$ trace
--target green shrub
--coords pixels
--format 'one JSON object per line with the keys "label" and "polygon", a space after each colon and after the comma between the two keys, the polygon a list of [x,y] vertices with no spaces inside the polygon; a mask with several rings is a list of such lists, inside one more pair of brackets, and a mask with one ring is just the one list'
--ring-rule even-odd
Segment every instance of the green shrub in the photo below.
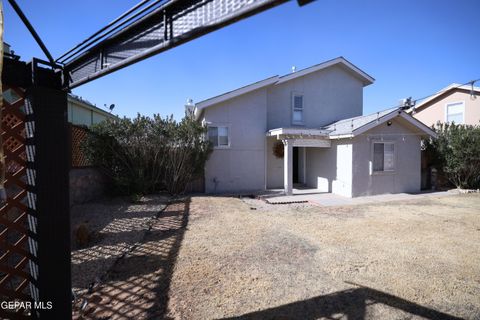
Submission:
{"label": "green shrub", "polygon": [[153,118],[138,115],[132,119],[124,117],[123,119],[108,120],[92,126],[90,134],[83,147],[86,156],[92,163],[100,168],[110,178],[113,193],[126,195],[150,193],[165,190],[172,194],[184,193],[187,183],[200,176],[211,149],[209,142],[205,138],[206,128],[196,121],[191,116],[187,116],[179,122],[175,121],[172,116],[164,118],[154,114]]}
{"label": "green shrub", "polygon": [[427,154],[435,168],[458,188],[480,188],[480,126],[449,124],[438,123],[434,128],[438,136],[437,139],[431,139],[427,141],[425,145]]}

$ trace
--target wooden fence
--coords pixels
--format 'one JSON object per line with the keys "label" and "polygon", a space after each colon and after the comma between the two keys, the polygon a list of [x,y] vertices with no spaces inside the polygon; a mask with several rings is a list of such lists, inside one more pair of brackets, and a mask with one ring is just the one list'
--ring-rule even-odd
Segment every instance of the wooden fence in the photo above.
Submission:
{"label": "wooden fence", "polygon": [[[35,201],[36,197],[34,192],[35,174],[33,167],[33,161],[35,149],[31,142],[33,138],[34,128],[33,121],[28,119],[31,114],[31,109],[25,101],[25,91],[19,87],[11,87],[4,85],[3,90],[2,127],[1,134],[3,139],[6,169],[6,177],[5,186],[7,194],[7,202],[0,207],[0,301],[32,301],[38,299],[37,278],[38,272],[37,245]],[[0,318],[19,319],[31,318],[25,313],[19,312],[12,313],[0,307]]]}
{"label": "wooden fence", "polygon": [[70,128],[69,130],[70,134],[71,148],[71,164],[72,168],[87,167],[92,165],[88,160],[83,151],[83,144],[87,138],[88,133],[89,131],[87,127],[70,124]]}

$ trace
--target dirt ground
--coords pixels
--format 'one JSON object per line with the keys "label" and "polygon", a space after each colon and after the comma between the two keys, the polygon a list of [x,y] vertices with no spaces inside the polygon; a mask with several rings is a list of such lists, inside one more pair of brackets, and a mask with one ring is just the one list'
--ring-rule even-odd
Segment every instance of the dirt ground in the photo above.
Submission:
{"label": "dirt ground", "polygon": [[474,194],[345,207],[322,207],[311,205],[268,205],[258,200],[221,197],[193,197],[178,254],[174,258],[174,267],[169,279],[168,312],[164,317],[179,319],[428,319],[480,319],[480,195]]}
{"label": "dirt ground", "polygon": [[[71,208],[72,248],[71,260],[72,264],[72,286],[75,294],[81,294],[87,290],[90,284],[101,279],[114,264],[118,258],[126,253],[143,238],[157,213],[165,208],[168,198],[164,196],[143,197],[142,202],[134,203],[122,198],[110,199],[75,206]],[[77,229],[81,225],[85,226],[88,239],[84,245],[79,245]]]}

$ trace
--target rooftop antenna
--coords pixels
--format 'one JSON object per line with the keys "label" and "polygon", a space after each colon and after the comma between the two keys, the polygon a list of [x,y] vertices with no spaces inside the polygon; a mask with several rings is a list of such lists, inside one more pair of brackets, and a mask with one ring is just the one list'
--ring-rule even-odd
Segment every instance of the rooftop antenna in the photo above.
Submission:
{"label": "rooftop antenna", "polygon": [[400,104],[399,109],[403,110],[407,110],[413,108],[415,106],[415,102],[416,101],[412,100],[412,97],[408,97],[400,100]]}

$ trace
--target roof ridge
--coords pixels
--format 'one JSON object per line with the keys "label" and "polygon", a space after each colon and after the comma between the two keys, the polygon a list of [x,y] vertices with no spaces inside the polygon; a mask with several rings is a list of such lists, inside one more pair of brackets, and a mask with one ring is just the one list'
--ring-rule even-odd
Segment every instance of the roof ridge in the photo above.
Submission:
{"label": "roof ridge", "polygon": [[[307,68],[288,74],[281,76],[277,75],[266,78],[223,93],[207,99],[202,100],[195,105],[199,116],[201,110],[210,106],[249,92],[255,90],[259,89],[263,86],[259,87],[258,85],[265,81],[276,78],[276,81],[266,84],[265,86],[270,85],[278,85],[285,82],[290,81],[298,77],[302,77],[311,73],[339,64],[343,65],[353,73],[353,74],[362,79],[363,86],[369,85],[375,81],[375,79],[349,61],[342,56],[341,56],[328,60]],[[253,88],[250,90],[245,90],[251,87]]]}

